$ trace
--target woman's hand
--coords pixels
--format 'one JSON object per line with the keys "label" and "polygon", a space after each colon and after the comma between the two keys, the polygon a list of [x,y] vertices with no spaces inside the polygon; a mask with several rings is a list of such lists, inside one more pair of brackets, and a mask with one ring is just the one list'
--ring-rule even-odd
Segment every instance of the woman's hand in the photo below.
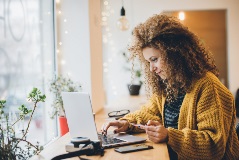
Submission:
{"label": "woman's hand", "polygon": [[149,120],[147,123],[147,127],[145,127],[146,133],[148,136],[149,140],[150,140],[156,143],[166,142],[168,139],[168,131],[161,123],[157,121],[153,121]]}
{"label": "woman's hand", "polygon": [[105,123],[102,127],[101,130],[103,135],[104,133],[106,136],[107,132],[107,131],[110,126],[116,127],[118,128],[114,130],[114,133],[124,132],[128,130],[129,125],[130,125],[128,121],[124,120],[117,120],[119,121],[114,121]]}

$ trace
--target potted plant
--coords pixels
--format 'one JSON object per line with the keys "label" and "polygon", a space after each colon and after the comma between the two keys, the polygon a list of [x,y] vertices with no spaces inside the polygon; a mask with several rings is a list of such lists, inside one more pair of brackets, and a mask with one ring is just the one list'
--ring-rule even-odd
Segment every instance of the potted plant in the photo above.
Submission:
{"label": "potted plant", "polygon": [[130,95],[139,95],[141,86],[143,84],[142,79],[142,74],[139,61],[138,61],[135,59],[132,67],[132,64],[130,62],[129,53],[127,52],[123,52],[123,54],[122,54],[125,60],[126,64],[124,67],[124,69],[131,72],[131,83],[127,85]]}
{"label": "potted plant", "polygon": [[63,104],[62,95],[61,97],[61,92],[77,92],[82,90],[82,86],[78,83],[73,81],[69,78],[61,75],[52,80],[51,80],[49,89],[51,93],[53,93],[54,98],[52,106],[52,109],[51,118],[53,118],[56,116],[58,116],[60,128],[60,135],[62,136],[68,132],[69,131],[67,123],[67,120],[65,116],[65,110]]}
{"label": "potted plant", "polygon": [[[0,128],[0,159],[12,160],[23,159],[28,159],[35,154],[38,154],[44,148],[41,146],[39,146],[38,141],[36,145],[33,144],[26,139],[26,138],[30,125],[34,112],[36,111],[37,105],[40,102],[45,102],[45,100],[46,96],[41,94],[41,91],[36,88],[32,88],[34,89],[29,93],[28,100],[33,103],[33,109],[28,109],[25,105],[21,105],[18,109],[19,109],[19,117],[14,121],[10,121],[9,118],[8,114],[3,110],[5,110],[6,100],[0,100],[0,119],[1,123]],[[27,124],[27,128],[22,130],[22,134],[17,134],[14,129],[14,126],[19,122],[25,118],[26,116],[30,117]],[[23,147],[24,142],[26,144],[24,148]]]}

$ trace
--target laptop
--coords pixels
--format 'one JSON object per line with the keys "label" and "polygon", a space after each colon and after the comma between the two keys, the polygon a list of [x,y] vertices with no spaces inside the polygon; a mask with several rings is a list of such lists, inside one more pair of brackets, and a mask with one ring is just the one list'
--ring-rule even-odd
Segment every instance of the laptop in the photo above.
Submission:
{"label": "laptop", "polygon": [[80,137],[86,137],[90,139],[92,141],[101,141],[102,143],[102,147],[105,148],[109,148],[124,145],[136,143],[145,142],[146,140],[147,139],[141,137],[135,136],[128,134],[107,134],[107,136],[103,136],[101,133],[97,133],[97,129],[95,123],[94,117],[93,115],[91,101],[90,97],[88,93],[80,92],[62,92],[62,95],[63,103],[66,115],[68,126],[71,138]]}

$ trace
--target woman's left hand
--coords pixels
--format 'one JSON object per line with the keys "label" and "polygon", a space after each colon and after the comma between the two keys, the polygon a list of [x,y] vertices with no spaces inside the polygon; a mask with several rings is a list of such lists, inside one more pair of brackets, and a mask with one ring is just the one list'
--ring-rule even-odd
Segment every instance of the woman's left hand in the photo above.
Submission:
{"label": "woman's left hand", "polygon": [[146,133],[148,136],[149,140],[150,140],[156,143],[167,142],[168,138],[168,131],[160,122],[156,121],[149,120],[147,123],[147,127],[145,127]]}

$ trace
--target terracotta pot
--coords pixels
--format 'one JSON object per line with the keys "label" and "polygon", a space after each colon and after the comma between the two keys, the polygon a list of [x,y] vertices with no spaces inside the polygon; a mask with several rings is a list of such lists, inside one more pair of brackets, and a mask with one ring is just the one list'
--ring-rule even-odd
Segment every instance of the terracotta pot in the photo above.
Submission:
{"label": "terracotta pot", "polygon": [[60,136],[62,136],[69,132],[69,130],[66,117],[62,116],[59,117],[60,132]]}

